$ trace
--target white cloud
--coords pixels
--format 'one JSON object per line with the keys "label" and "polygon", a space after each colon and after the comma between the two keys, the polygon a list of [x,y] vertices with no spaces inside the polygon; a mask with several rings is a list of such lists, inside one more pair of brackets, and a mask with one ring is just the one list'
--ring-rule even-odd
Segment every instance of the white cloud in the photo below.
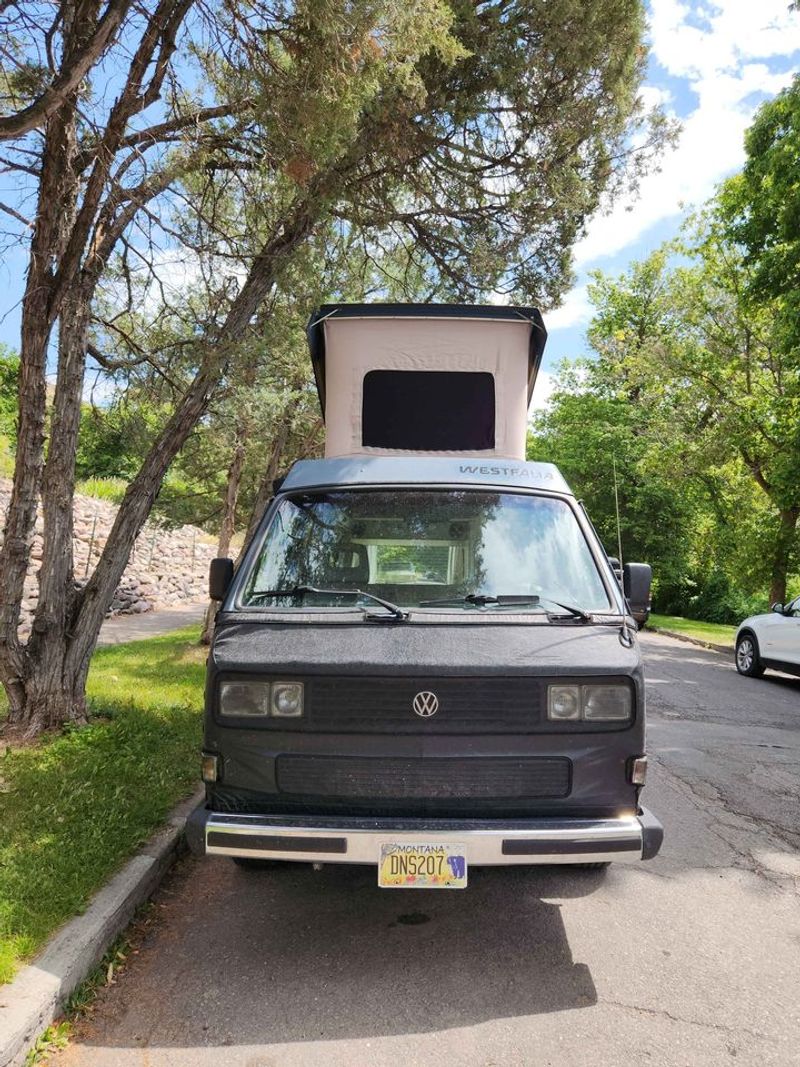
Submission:
{"label": "white cloud", "polygon": [[650,24],[652,51],[655,58],[670,74],[699,81],[714,71],[732,70],[748,60],[787,55],[800,45],[800,22],[785,0],[721,0],[717,3],[701,2],[692,6],[673,0],[652,0],[650,7]]}
{"label": "white cloud", "polygon": [[545,325],[549,331],[568,328],[588,321],[592,310],[586,286],[573,288],[566,296],[560,306],[545,315]]}
{"label": "white cloud", "polygon": [[[576,264],[581,266],[624,249],[658,222],[679,215],[686,205],[698,205],[711,196],[718,181],[743,164],[743,135],[760,100],[775,94],[791,82],[792,71],[773,71],[765,60],[787,58],[800,49],[800,17],[787,10],[786,0],[728,0],[718,5],[698,4],[691,8],[674,0],[653,0],[651,7],[651,35],[653,56],[670,76],[687,79],[687,86],[697,97],[697,106],[682,120],[683,128],[677,147],[664,156],[661,170],[643,179],[638,197],[619,202],[609,214],[596,217],[575,249]],[[666,91],[656,84],[643,87],[644,102],[666,102]]]}
{"label": "white cloud", "polygon": [[546,408],[548,404],[555,387],[555,381],[554,376],[550,373],[540,369],[538,373],[529,410],[532,413]]}
{"label": "white cloud", "polygon": [[645,110],[649,110],[655,107],[660,106],[666,109],[673,102],[673,94],[666,88],[650,84],[641,85],[638,96]]}

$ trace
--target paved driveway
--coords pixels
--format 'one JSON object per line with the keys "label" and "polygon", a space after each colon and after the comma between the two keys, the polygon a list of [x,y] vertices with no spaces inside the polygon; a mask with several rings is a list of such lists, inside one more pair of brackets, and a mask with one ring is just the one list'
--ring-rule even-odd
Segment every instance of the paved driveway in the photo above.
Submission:
{"label": "paved driveway", "polygon": [[655,635],[644,635],[651,718],[649,748],[655,759],[646,800],[666,824],[666,845],[656,861],[602,873],[540,868],[472,869],[466,893],[378,891],[372,869],[290,865],[252,875],[225,861],[184,861],[161,893],[152,916],[140,931],[130,963],[56,1064],[68,1067],[251,1067],[423,1065],[510,1065],[574,1067],[750,1065],[784,1067],[800,1063],[800,681],[773,675],[759,681],[739,678],[726,657]]}
{"label": "paved driveway", "polygon": [[198,602],[187,602],[168,607],[160,608],[141,614],[118,615],[105,620],[102,625],[97,645],[114,645],[151,637],[160,636],[200,621],[204,618],[208,601]]}

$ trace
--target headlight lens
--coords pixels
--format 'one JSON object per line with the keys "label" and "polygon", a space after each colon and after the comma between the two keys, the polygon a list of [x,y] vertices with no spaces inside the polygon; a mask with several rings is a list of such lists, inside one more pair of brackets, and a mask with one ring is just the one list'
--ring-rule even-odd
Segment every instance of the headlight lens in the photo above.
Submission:
{"label": "headlight lens", "polygon": [[548,690],[548,717],[555,721],[572,721],[579,720],[581,708],[580,701],[580,686],[550,686]]}
{"label": "headlight lens", "polygon": [[631,692],[627,686],[613,685],[588,685],[582,687],[583,703],[583,718],[588,721],[628,721],[631,717]]}
{"label": "headlight lens", "polygon": [[270,694],[270,684],[262,682],[241,682],[223,681],[220,686],[220,711],[222,715],[235,717],[256,716],[265,716],[269,714]]}
{"label": "headlight lens", "polygon": [[304,683],[296,682],[222,681],[219,690],[219,707],[221,715],[227,717],[266,717],[293,718],[302,716],[304,711]]}
{"label": "headlight lens", "polygon": [[296,682],[290,683],[273,683],[272,690],[271,710],[274,716],[281,717],[298,717],[303,715],[303,684]]}
{"label": "headlight lens", "polygon": [[630,721],[632,717],[632,697],[630,688],[625,685],[603,684],[589,685],[552,685],[548,687],[548,719],[555,721],[624,722]]}

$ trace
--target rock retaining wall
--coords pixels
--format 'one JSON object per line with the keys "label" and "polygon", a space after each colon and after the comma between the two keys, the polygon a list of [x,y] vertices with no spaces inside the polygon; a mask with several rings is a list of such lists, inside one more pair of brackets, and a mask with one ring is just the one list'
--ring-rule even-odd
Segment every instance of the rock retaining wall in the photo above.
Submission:
{"label": "rock retaining wall", "polygon": [[[158,606],[201,600],[206,596],[209,560],[217,554],[214,540],[193,525],[170,530],[148,523],[138,538],[108,614],[129,614],[147,612]],[[74,553],[76,582],[83,584],[91,574],[104,547],[117,512],[116,504],[77,493],[74,498]],[[42,559],[42,516],[38,514],[22,608],[22,629],[27,630],[38,600],[37,573]],[[0,541],[11,490],[10,480],[0,480]]]}

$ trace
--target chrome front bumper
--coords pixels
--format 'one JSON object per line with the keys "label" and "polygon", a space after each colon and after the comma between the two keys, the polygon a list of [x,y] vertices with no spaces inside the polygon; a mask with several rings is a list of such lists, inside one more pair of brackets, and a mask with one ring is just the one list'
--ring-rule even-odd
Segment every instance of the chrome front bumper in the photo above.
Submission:
{"label": "chrome front bumper", "polygon": [[464,846],[469,865],[560,864],[607,862],[632,862],[654,857],[660,849],[664,830],[656,818],[644,808],[639,814],[602,819],[546,818],[510,821],[501,825],[492,820],[321,818],[214,813],[201,806],[190,815],[186,830],[189,846],[195,854],[313,862],[377,864],[381,843],[456,843]]}

